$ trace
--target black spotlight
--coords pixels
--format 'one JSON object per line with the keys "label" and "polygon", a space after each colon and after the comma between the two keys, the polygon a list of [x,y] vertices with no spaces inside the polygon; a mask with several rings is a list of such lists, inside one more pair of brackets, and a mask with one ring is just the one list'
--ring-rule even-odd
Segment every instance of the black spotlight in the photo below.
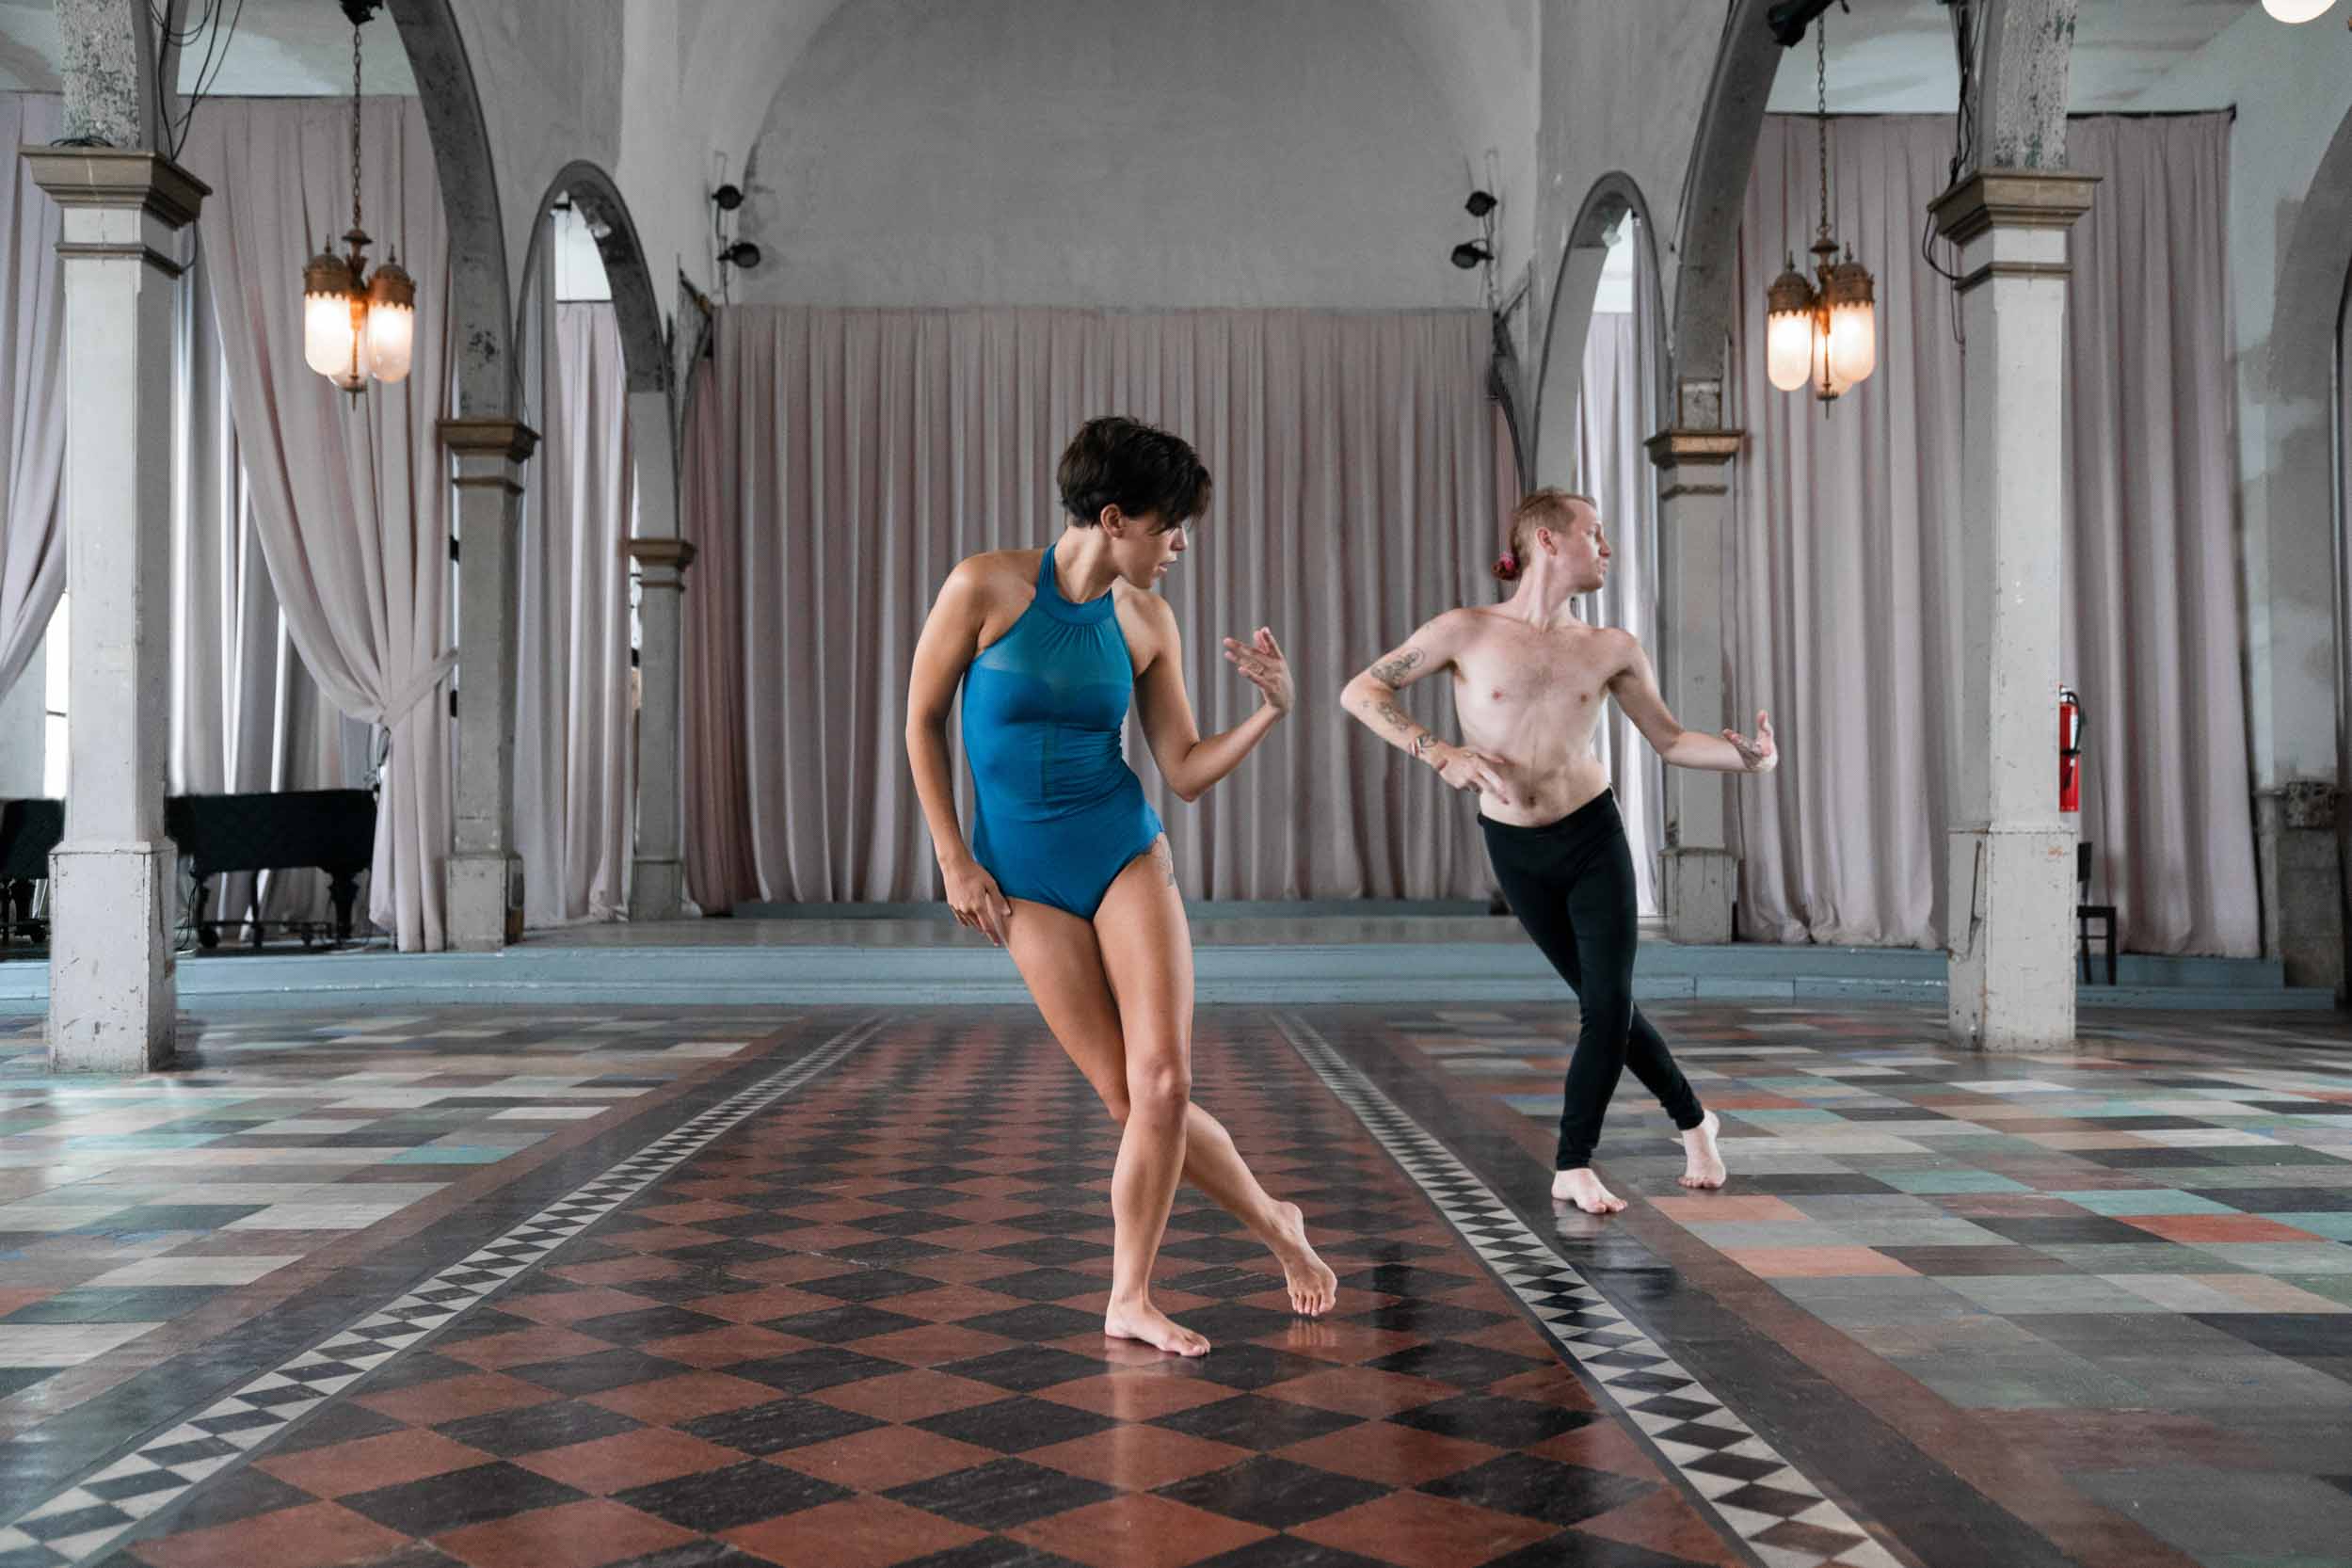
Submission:
{"label": "black spotlight", "polygon": [[1465,202],[1465,210],[1471,217],[1482,219],[1499,205],[1497,199],[1489,192],[1482,190],[1474,190]]}
{"label": "black spotlight", "polygon": [[722,211],[733,211],[742,206],[744,197],[741,188],[733,184],[723,184],[712,192],[712,199]]}
{"label": "black spotlight", "polygon": [[719,254],[720,263],[746,269],[757,267],[761,261],[761,251],[755,243],[740,240],[729,246]]}
{"label": "black spotlight", "polygon": [[1474,269],[1493,259],[1493,253],[1483,242],[1471,241],[1459,244],[1452,249],[1450,259],[1456,267],[1466,270]]}

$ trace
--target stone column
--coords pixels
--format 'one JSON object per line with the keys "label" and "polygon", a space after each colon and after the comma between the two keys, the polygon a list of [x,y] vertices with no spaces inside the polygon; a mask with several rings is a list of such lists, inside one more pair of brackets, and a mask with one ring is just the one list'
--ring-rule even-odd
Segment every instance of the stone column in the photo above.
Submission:
{"label": "stone column", "polygon": [[641,589],[638,611],[642,632],[639,666],[640,693],[636,743],[636,827],[630,918],[633,922],[680,919],[683,908],[682,831],[680,704],[681,687],[680,630],[684,575],[696,554],[693,544],[675,538],[641,537],[628,541],[624,549],[637,566]]}
{"label": "stone column", "polygon": [[2063,396],[2069,228],[2089,206],[2095,179],[2064,170],[1979,169],[1930,204],[1941,232],[1958,246],[1965,343],[1964,430],[1963,650],[1949,850],[1948,1030],[1953,1042],[1998,1050],[2030,1049],[2072,1041],[2075,1024],[2074,920],[2076,824],[2058,810],[2056,748],[2062,596]]}
{"label": "stone column", "polygon": [[52,857],[54,920],[48,1036],[52,1067],[62,1071],[144,1072],[169,1061],[175,1047],[175,975],[170,933],[176,915],[177,856],[162,823],[167,767],[174,310],[179,274],[177,232],[194,221],[208,187],[157,153],[109,148],[24,148],[35,181],[61,205],[66,312],[64,524],[70,596],[68,834]]}
{"label": "stone column", "polygon": [[[1712,734],[1727,726],[1721,594],[1728,516],[1728,465],[1742,448],[1744,433],[1721,428],[1678,426],[1655,436],[1645,444],[1659,472],[1660,673],[1668,706],[1685,727]],[[1728,845],[1728,776],[1671,767],[1664,770],[1666,846],[1661,856],[1661,895],[1670,938],[1677,943],[1721,944],[1733,941],[1737,863]]]}
{"label": "stone column", "polygon": [[496,416],[443,420],[439,428],[455,464],[457,565],[458,726],[454,843],[446,885],[450,946],[462,951],[491,951],[520,940],[522,927],[524,866],[514,851],[512,824],[518,621],[518,567],[521,466],[536,448],[537,435],[520,423]]}

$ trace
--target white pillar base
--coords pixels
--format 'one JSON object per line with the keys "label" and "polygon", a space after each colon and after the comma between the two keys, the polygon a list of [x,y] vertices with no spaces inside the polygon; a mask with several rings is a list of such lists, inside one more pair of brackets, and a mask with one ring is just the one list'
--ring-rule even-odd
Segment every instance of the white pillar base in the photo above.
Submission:
{"label": "white pillar base", "polygon": [[170,1063],[176,1050],[175,957],[169,942],[178,854],[171,842],[97,843],[67,841],[51,854],[52,895],[56,908],[83,912],[78,919],[58,920],[53,925],[48,1024],[49,1061],[54,1071],[130,1074],[152,1071]]}
{"label": "white pillar base", "polygon": [[683,918],[683,866],[679,859],[652,859],[638,857],[634,862],[628,919],[634,922],[671,920]]}
{"label": "white pillar base", "polygon": [[2072,827],[2003,829],[1953,829],[1949,834],[1948,1034],[1955,1045],[1992,1051],[2033,1050],[2067,1045],[2074,1039],[2076,1014],[2076,952],[2072,941],[2052,936],[2074,931],[2076,833]]}
{"label": "white pillar base", "polygon": [[448,863],[447,880],[448,938],[452,950],[472,952],[495,951],[520,941],[523,928],[524,866],[520,856],[497,852],[460,852],[453,855]]}
{"label": "white pillar base", "polygon": [[1728,850],[1696,847],[1668,849],[1661,854],[1661,891],[1670,940],[1684,945],[1722,945],[1734,941],[1734,912],[1738,858]]}

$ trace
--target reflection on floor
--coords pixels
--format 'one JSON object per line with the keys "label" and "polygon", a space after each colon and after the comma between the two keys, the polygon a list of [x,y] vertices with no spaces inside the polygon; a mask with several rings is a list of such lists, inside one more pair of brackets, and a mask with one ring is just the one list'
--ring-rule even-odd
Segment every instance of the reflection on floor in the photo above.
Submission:
{"label": "reflection on floor", "polygon": [[340,1018],[269,1014],[206,1019],[182,1069],[133,1083],[47,1079],[33,1021],[0,1032],[0,1563],[289,1564],[1169,1564],[2303,1563],[2352,1558],[2352,1034],[2329,1019],[2110,1019],[2062,1056],[1995,1060],[1943,1050],[1925,1010],[1706,1005],[1652,1009],[1726,1127],[1732,1187],[1686,1195],[1664,1119],[1627,1081],[1601,1153],[1634,1208],[1608,1223],[1556,1212],[1543,1194],[1568,1009],[1210,1009],[1201,1016],[1194,1080],[1272,1189],[1301,1203],[1344,1284],[1332,1320],[1292,1320],[1264,1250],[1228,1216],[1184,1196],[1159,1270],[1161,1300],[1217,1342],[1205,1363],[1178,1363],[1101,1339],[1113,1127],[1025,1009],[742,1013],[476,1008]]}

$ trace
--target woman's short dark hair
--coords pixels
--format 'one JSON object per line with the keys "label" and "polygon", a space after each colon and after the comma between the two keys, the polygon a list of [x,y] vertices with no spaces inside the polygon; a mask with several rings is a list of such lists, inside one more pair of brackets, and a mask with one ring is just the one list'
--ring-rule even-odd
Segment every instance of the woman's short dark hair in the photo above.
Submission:
{"label": "woman's short dark hair", "polygon": [[1166,431],[1129,418],[1105,415],[1086,422],[1071,440],[1058,464],[1057,482],[1064,508],[1079,526],[1096,524],[1105,506],[1114,505],[1130,518],[1154,517],[1163,530],[1182,525],[1203,515],[1209,505],[1212,485],[1208,472],[1189,442]]}

